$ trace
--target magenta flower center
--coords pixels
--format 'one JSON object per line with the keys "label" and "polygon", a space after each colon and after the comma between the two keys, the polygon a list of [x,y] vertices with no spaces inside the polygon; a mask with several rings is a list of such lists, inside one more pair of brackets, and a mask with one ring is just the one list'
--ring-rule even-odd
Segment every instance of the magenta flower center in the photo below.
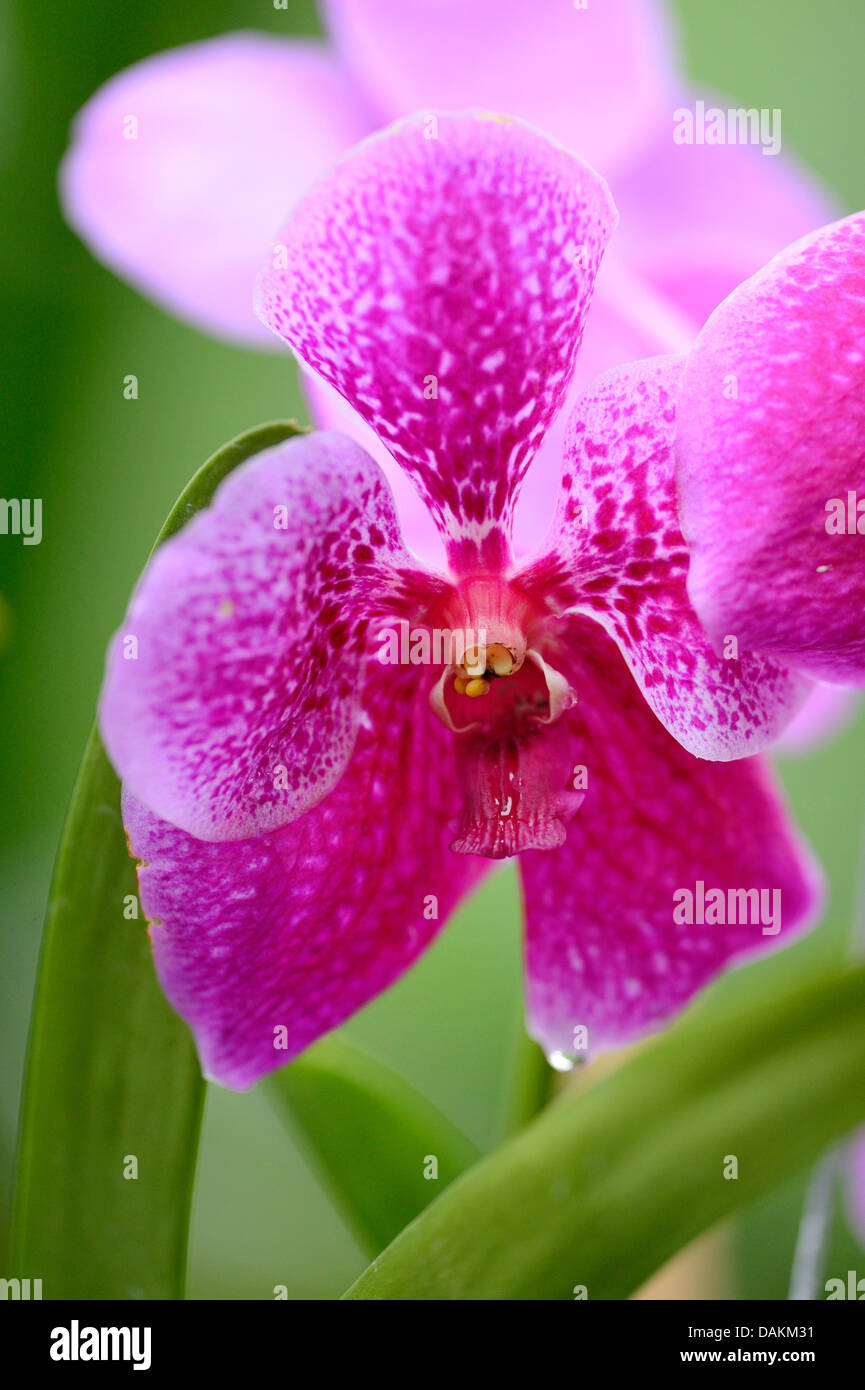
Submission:
{"label": "magenta flower center", "polygon": [[444,625],[451,638],[451,650],[465,655],[450,662],[430,694],[433,709],[455,738],[463,800],[452,850],[497,858],[532,849],[552,849],[565,841],[565,825],[584,798],[568,784],[570,771],[566,742],[553,726],[576,699],[566,679],[544,657],[556,645],[550,616],[540,612],[516,586],[496,575],[475,576],[454,586],[426,619],[432,628]]}

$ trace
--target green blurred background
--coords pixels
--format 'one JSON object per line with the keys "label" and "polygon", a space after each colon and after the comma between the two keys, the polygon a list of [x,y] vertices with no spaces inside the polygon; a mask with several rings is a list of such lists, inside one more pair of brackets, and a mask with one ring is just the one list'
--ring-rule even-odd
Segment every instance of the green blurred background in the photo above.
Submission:
{"label": "green blurred background", "polygon": [[[304,413],[289,360],[221,346],[168,318],[96,264],[60,219],[54,181],[73,114],[107,76],[154,51],[236,28],[315,33],[314,0],[294,0],[288,11],[276,11],[269,0],[218,0],[187,10],[170,0],[120,7],[115,0],[69,0],[51,7],[24,0],[3,9],[0,21],[0,146],[2,215],[3,497],[43,497],[43,541],[38,547],[0,539],[0,682],[3,794],[0,800],[0,876],[3,906],[0,977],[0,1213],[5,1209],[40,928],[55,845],[100,682],[105,647],[162,520],[188,476],[220,443],[261,420]],[[287,1284],[290,1298],[335,1297],[366,1263],[329,1200],[263,1098],[209,1088],[193,1223],[189,1296],[269,1299],[275,1284]],[[517,1040],[521,1014],[519,911],[515,875],[505,868],[446,931],[414,973],[350,1024],[347,1034],[402,1071],[484,1147],[498,1141],[504,1122],[503,1080]],[[836,192],[845,211],[865,206],[865,4],[860,0],[678,0],[686,66],[696,82],[741,104],[783,108],[785,148],[803,157]],[[844,949],[857,903],[865,802],[865,718],[861,717],[829,747],[780,767],[801,824],[827,869],[832,885],[831,909],[821,930],[789,951],[720,982],[709,995],[734,994],[748,1010],[767,972],[801,973]],[[749,1299],[785,1296],[804,1174],[744,1215],[711,1248],[716,1292]],[[838,1210],[827,1270],[841,1273],[864,1260]],[[139,400],[124,401],[121,382],[128,372],[139,378]],[[6,1228],[0,1219],[0,1268]]]}

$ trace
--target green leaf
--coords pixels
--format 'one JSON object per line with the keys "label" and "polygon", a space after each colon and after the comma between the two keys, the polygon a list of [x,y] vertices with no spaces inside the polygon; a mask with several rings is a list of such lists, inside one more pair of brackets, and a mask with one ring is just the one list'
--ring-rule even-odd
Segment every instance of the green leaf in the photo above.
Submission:
{"label": "green leaf", "polygon": [[[348,1299],[473,1300],[569,1299],[580,1284],[592,1299],[625,1299],[690,1239],[814,1160],[826,1146],[865,1118],[865,967],[823,974],[804,983],[777,985],[747,1014],[738,1005],[696,1009],[585,1093],[555,1101],[539,1118],[460,1178],[393,1242],[345,1295]],[[738,1179],[724,1179],[724,1163],[730,1154],[738,1160]]]}
{"label": "green leaf", "polygon": [[[46,916],[24,1089],[9,1277],[42,1278],[44,1299],[182,1298],[189,1214],[204,1086],[189,1032],[164,999],[156,981],[144,921],[123,915],[137,907],[137,884],[120,817],[120,786],[94,729],[86,747],[59,848]],[[208,503],[221,480],[248,457],[301,431],[294,424],[279,422],[249,432],[219,450],[192,479],[174,507],[158,539],[158,545]]]}
{"label": "green leaf", "polygon": [[525,1016],[521,1007],[513,1060],[510,1073],[504,1120],[504,1133],[509,1134],[520,1129],[544,1109],[550,1100],[555,1074],[540,1046],[525,1032]]}
{"label": "green leaf", "polygon": [[[333,1035],[320,1041],[293,1063],[270,1077],[266,1083],[276,1107],[294,1122],[303,1145],[321,1171],[336,1200],[363,1245],[374,1255],[387,1244],[449,1183],[479,1159],[479,1152],[469,1139],[396,1072]],[[437,1178],[423,1176],[429,1157],[437,1159]]]}

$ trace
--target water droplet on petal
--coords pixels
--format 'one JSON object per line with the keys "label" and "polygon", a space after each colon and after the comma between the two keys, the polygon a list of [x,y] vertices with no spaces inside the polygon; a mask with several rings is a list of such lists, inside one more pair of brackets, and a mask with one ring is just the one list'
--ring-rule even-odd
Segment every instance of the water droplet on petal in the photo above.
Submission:
{"label": "water droplet on petal", "polygon": [[554,1050],[546,1054],[548,1063],[556,1070],[562,1072],[568,1072],[574,1069],[576,1062],[575,1057],[561,1050]]}

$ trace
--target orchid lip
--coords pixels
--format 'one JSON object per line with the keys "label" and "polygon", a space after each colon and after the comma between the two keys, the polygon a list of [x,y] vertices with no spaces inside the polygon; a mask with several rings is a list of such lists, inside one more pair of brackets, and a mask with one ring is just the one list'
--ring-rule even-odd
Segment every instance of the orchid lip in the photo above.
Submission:
{"label": "orchid lip", "polygon": [[[527,649],[521,666],[501,678],[488,666],[484,675],[467,682],[450,667],[444,671],[430,694],[432,709],[457,738],[456,755],[463,795],[456,836],[450,846],[456,852],[501,859],[529,849],[553,849],[564,842],[566,821],[577,811],[584,795],[566,790],[567,762],[552,726],[577,698],[566,680],[533,647]],[[463,710],[478,716],[464,720]],[[472,694],[486,696],[467,701]]]}

